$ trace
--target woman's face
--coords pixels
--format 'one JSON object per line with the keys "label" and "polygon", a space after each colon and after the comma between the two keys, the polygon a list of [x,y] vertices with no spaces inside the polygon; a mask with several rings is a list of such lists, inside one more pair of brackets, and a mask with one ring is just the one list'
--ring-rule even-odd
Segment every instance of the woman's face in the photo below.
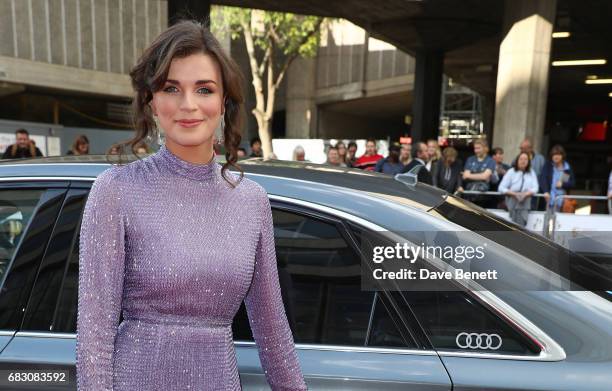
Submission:
{"label": "woman's face", "polygon": [[88,151],[89,145],[89,144],[85,142],[82,142],[78,144],[78,149],[79,153],[86,153]]}
{"label": "woman's face", "polygon": [[196,146],[206,143],[212,143],[214,132],[219,123],[223,110],[223,98],[222,77],[220,67],[216,60],[209,55],[200,53],[183,58],[176,58],[172,60],[167,79],[161,90],[154,93],[151,105],[153,112],[157,116],[160,126],[165,134],[166,144],[178,144],[182,146]]}
{"label": "woman's face", "polygon": [[559,154],[555,154],[553,155],[552,156],[552,160],[555,164],[559,164],[561,163],[563,159],[563,155]]}
{"label": "woman's face", "polygon": [[519,170],[524,171],[526,170],[529,160],[528,155],[524,153],[521,153],[519,157],[517,162],[517,166]]}

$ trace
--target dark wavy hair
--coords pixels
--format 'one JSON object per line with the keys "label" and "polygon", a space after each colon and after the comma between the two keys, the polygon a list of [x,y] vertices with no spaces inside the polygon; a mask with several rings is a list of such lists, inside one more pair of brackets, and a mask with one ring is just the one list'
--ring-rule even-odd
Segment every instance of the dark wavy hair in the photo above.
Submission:
{"label": "dark wavy hair", "polygon": [[529,156],[530,155],[525,152],[520,152],[513,161],[512,166],[516,172],[520,171],[518,167],[518,161],[521,155],[526,155],[528,160],[527,166],[526,167],[524,171],[527,173],[529,173],[531,169],[531,160]]}
{"label": "dark wavy hair", "polygon": [[[212,56],[220,66],[224,93],[225,115],[224,141],[226,162],[222,168],[222,176],[230,185],[234,186],[238,185],[232,181],[227,174],[230,165],[241,173],[238,182],[244,177],[244,171],[237,165],[238,155],[238,148],[242,138],[241,132],[244,115],[243,76],[238,66],[232,58],[226,54],[217,40],[206,25],[194,20],[182,20],[171,26],[160,34],[143,53],[129,74],[135,94],[132,104],[133,124],[136,131],[135,137],[121,144],[130,146],[131,152],[137,155],[135,148],[139,143],[155,134],[155,124],[150,104],[154,93],[161,90],[166,82],[172,60],[176,58],[182,58],[201,53]],[[122,145],[119,151],[123,151]]]}

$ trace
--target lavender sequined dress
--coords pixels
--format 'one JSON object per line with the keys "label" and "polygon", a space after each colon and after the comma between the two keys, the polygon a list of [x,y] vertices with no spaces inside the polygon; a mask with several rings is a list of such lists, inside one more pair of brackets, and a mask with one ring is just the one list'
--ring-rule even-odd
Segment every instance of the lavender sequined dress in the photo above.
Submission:
{"label": "lavender sequined dress", "polygon": [[[81,227],[78,313],[77,328],[77,381],[79,390],[144,390],[241,390],[232,336],[232,320],[244,300],[266,378],[273,390],[306,390],[281,298],[276,263],[271,209],[265,190],[254,182],[245,178],[233,189],[221,176],[221,167],[216,161],[206,164],[195,164],[184,161],[163,146],[158,152],[141,160],[122,166],[114,166],[100,174],[94,183],[86,204]],[[119,324],[120,312],[125,319]]]}

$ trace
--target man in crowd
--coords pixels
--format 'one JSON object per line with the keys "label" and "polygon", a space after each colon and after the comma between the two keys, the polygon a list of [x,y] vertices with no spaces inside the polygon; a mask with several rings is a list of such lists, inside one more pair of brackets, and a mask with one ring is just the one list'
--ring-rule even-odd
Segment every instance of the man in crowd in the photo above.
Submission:
{"label": "man in crowd", "polygon": [[251,153],[249,157],[263,157],[262,145],[260,140],[259,137],[256,137],[252,139],[250,143]]}
{"label": "man in crowd", "polygon": [[497,191],[498,186],[501,182],[503,177],[506,173],[511,167],[511,166],[503,162],[504,156],[504,151],[501,147],[497,147],[493,149],[492,157],[494,161],[496,166],[494,172],[497,177],[497,181],[492,181],[491,186],[491,191]]}
{"label": "man in crowd", "polygon": [[473,145],[474,150],[474,154],[467,159],[464,167],[463,180],[466,182],[465,189],[469,191],[488,191],[490,188],[490,183],[496,168],[495,162],[487,153],[488,148],[485,142],[481,140],[476,140]]}
{"label": "man in crowd", "polygon": [[345,163],[346,163],[348,167],[354,167],[354,163],[355,163],[357,159],[356,156],[357,146],[356,142],[352,141],[351,140],[348,144],[345,159]]}
{"label": "man in crowd", "polygon": [[534,151],[532,142],[529,138],[525,138],[520,145],[520,151],[527,154],[530,159],[531,167],[535,172],[538,177],[540,177],[544,165],[546,160],[543,155]]}
{"label": "man in crowd", "polygon": [[346,167],[346,164],[342,162],[341,161],[339,153],[338,148],[334,146],[330,146],[327,153],[327,160],[326,164],[339,167]]}
{"label": "man in crowd", "polygon": [[389,147],[389,153],[387,157],[378,161],[374,171],[393,175],[400,173],[404,169],[405,165],[400,162],[400,144],[394,141]]}
{"label": "man in crowd", "polygon": [[383,156],[377,153],[377,147],[376,140],[372,138],[368,138],[366,142],[366,153],[356,160],[353,167],[362,169],[370,171],[374,171],[376,164]]}
{"label": "man in crowd", "polygon": [[417,175],[418,182],[421,182],[432,185],[433,183],[431,175],[429,171],[425,167],[429,158],[428,147],[424,142],[417,142],[412,145],[412,154],[413,158],[407,166],[401,172],[404,173],[408,172],[420,165]]}
{"label": "man in crowd", "polygon": [[24,129],[19,129],[15,132],[16,136],[16,143],[8,146],[3,154],[2,159],[29,158],[34,157],[43,156],[42,152],[37,148],[32,140],[30,140],[28,131]]}

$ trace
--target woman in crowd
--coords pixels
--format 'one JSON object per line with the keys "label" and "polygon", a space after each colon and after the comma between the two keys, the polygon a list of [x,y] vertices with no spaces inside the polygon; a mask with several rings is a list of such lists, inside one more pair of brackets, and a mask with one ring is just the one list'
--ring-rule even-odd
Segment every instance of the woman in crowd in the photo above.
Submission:
{"label": "woman in crowd", "polygon": [[537,193],[539,188],[537,176],[531,166],[529,156],[526,152],[521,152],[513,162],[513,167],[507,171],[499,185],[498,191],[506,195],[506,204],[511,220],[519,225],[524,226],[527,224],[529,211],[531,208],[531,196]]}
{"label": "woman in crowd", "polygon": [[89,154],[89,141],[86,135],[79,135],[74,141],[72,146],[70,150],[68,152],[67,150],[67,155],[85,155]]}

